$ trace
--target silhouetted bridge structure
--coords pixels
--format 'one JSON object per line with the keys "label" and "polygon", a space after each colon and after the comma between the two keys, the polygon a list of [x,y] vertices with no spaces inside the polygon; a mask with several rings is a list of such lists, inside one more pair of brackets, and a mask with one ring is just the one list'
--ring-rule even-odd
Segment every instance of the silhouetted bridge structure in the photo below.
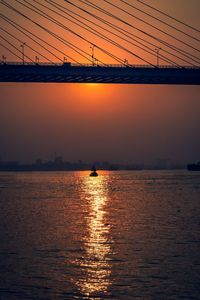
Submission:
{"label": "silhouetted bridge structure", "polygon": [[30,82],[53,83],[101,83],[124,84],[166,84],[189,85],[200,85],[200,68],[196,67],[179,67],[165,66],[155,67],[147,65],[148,66],[131,65],[127,66],[119,65],[97,66],[87,65],[77,65],[68,63],[58,64],[39,64],[27,63],[23,64],[17,63],[2,63],[0,66],[0,82]]}

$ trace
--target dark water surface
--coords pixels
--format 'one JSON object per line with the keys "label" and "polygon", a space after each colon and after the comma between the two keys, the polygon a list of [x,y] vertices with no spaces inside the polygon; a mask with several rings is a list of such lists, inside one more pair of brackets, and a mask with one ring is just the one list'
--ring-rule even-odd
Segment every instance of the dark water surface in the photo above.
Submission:
{"label": "dark water surface", "polygon": [[87,172],[15,173],[0,173],[0,300],[31,299],[43,300],[66,299],[133,299],[155,300],[182,299],[200,299],[200,173],[182,171],[166,172],[138,171],[140,172],[102,172],[99,177],[89,177]]}

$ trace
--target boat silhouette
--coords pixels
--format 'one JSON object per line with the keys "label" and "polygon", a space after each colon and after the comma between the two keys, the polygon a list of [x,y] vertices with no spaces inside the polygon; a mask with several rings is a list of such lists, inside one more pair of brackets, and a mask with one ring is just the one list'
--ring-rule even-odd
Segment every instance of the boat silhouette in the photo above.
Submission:
{"label": "boat silhouette", "polygon": [[93,177],[97,177],[98,175],[98,174],[94,165],[93,165],[91,169],[91,171],[90,176]]}

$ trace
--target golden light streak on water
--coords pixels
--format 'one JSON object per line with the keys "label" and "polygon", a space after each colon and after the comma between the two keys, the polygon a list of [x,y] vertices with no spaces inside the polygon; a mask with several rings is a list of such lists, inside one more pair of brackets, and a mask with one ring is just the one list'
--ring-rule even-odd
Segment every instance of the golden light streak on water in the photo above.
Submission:
{"label": "golden light streak on water", "polygon": [[93,293],[106,293],[110,283],[109,277],[111,272],[109,264],[108,256],[111,250],[110,247],[109,226],[106,221],[106,212],[105,207],[108,200],[106,187],[107,185],[106,176],[100,176],[95,178],[87,176],[83,178],[83,186],[85,194],[85,200],[88,204],[87,229],[87,234],[84,241],[85,252],[85,256],[83,260],[80,265],[86,270],[84,278],[78,282],[79,287],[82,293],[90,297]]}

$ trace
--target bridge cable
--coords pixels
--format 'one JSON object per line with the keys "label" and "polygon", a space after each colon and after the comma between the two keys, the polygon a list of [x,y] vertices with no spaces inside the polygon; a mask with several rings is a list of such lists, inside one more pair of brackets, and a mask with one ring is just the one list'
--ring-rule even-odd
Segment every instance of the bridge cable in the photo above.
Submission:
{"label": "bridge cable", "polygon": [[[68,30],[70,29],[58,21],[54,18],[50,16],[46,13],[37,8],[37,12],[40,16],[41,15],[58,26],[66,30]],[[121,63],[123,62],[121,59],[111,53],[107,51],[106,51],[98,46],[99,45],[94,45],[94,44],[87,40],[85,41],[89,42],[92,46],[93,45],[97,48],[98,48],[105,53],[114,59]],[[52,11],[57,14],[59,14],[58,13],[46,6],[40,3],[35,0],[34,0],[36,3]],[[76,47],[77,48],[88,56],[91,57],[91,55],[87,52],[81,49],[74,45],[74,47]],[[28,1],[24,0],[26,2],[33,7],[36,8],[34,5],[29,3]],[[91,58],[88,59],[88,58],[84,56],[88,61],[92,62]],[[100,60],[97,60],[102,63],[100,64],[106,65],[105,63]],[[65,18],[67,18],[66,17],[60,14],[59,15],[61,16]],[[59,39],[61,39],[66,42],[66,40],[62,38]],[[74,22],[69,19],[68,20],[70,21],[74,23]],[[80,25],[76,23],[76,25],[80,26]],[[51,34],[55,35],[54,33]],[[83,27],[82,27],[82,28],[86,29]],[[69,42],[68,42],[68,43],[72,44]],[[15,0],[18,1],[20,0]],[[36,12],[35,9],[34,11]],[[71,33],[71,28],[70,31]]]}
{"label": "bridge cable", "polygon": [[[94,34],[96,35],[96,31],[90,26],[85,23],[79,19],[70,14],[70,13],[74,14],[74,15],[79,17],[79,18],[83,19],[92,24],[115,36],[119,38],[140,49],[156,57],[157,57],[154,50],[153,49],[134,39],[129,36],[127,37],[130,39],[135,41],[141,45],[143,45],[145,48],[142,47],[117,34],[110,30],[106,28],[101,26],[94,22],[84,17],[79,14],[72,11],[73,10],[68,9],[65,7],[57,4],[52,0],[46,0],[46,2],[57,8],[59,10],[68,15],[72,18],[76,20],[80,23],[85,25],[92,29]],[[166,62],[171,63],[177,65],[175,62],[169,59],[165,56],[161,54],[160,57],[160,59]],[[106,37],[104,35],[100,37],[102,38]],[[181,59],[183,58],[181,58],[177,56],[177,58]],[[69,19],[65,17],[68,21]],[[185,61],[188,63],[191,63],[187,61]],[[70,21],[74,23],[74,22],[70,20]],[[123,33],[122,31],[119,33]],[[80,26],[79,24],[76,25]],[[116,30],[114,27],[113,28]]]}
{"label": "bridge cable", "polygon": [[[74,21],[73,21],[52,9],[40,3],[36,0],[33,1],[39,4],[47,9],[48,9],[68,20],[82,28],[102,38],[110,43],[111,43],[117,47],[122,49],[137,57],[149,64],[151,64],[151,63],[129,50],[117,43],[107,37],[98,31],[93,31],[95,30],[88,25],[85,25],[88,27],[85,27]],[[90,29],[86,28],[89,27]],[[24,0],[24,1],[28,2],[25,0]],[[20,0],[16,0],[18,1]],[[82,21],[81,23],[83,23]],[[90,30],[92,29],[92,31]],[[122,60],[121,61],[122,63]]]}
{"label": "bridge cable", "polygon": [[[171,28],[187,36],[188,37],[197,41],[200,42],[200,39],[199,39],[195,37],[190,34],[189,34],[178,28],[164,21],[159,18],[158,18],[147,12],[135,6],[134,5],[129,3],[124,0],[119,0],[122,2],[132,8],[143,13],[144,14],[154,19]],[[104,1],[108,2],[105,0],[104,0]]]}
{"label": "bridge cable", "polygon": [[[112,14],[103,9],[87,0],[87,2],[84,1],[86,0],[77,0],[83,3],[88,6],[92,7],[92,8],[97,10],[115,19],[116,20],[121,22],[129,26],[146,35],[149,37],[154,39],[168,47],[172,48],[173,50],[175,49],[179,49],[179,51],[184,52],[190,55],[190,56],[194,56],[183,50],[181,50],[175,46],[168,43],[159,38],[157,38],[154,36],[150,34],[127,22]],[[64,0],[64,1],[73,5],[73,3],[70,3],[72,2],[68,0]],[[198,59],[200,58],[195,57]]]}
{"label": "bridge cable", "polygon": [[[39,13],[39,12],[34,10],[34,11],[40,15],[41,15],[52,22],[64,29],[67,30],[72,33],[79,37],[80,37],[85,41],[99,49],[103,52],[105,53],[114,59],[121,63],[123,62],[122,60],[118,58],[114,55],[102,48],[97,45],[96,45],[85,38],[78,34],[61,23],[56,20],[45,13],[43,12],[43,14]],[[50,31],[45,28],[45,30],[44,27],[40,25],[38,26],[42,27],[42,28],[46,31],[48,32]],[[24,4],[20,3],[23,5],[32,10],[34,9],[32,9]],[[87,53],[88,56],[92,56],[86,52],[82,50],[80,51]],[[90,61],[91,63],[91,59],[86,58]],[[62,40],[66,41],[66,40],[62,38]],[[28,4],[32,6],[34,6],[30,4],[30,3]],[[103,65],[104,63],[100,61]],[[19,3],[19,0],[15,0],[18,1]],[[44,15],[45,14],[45,17]]]}
{"label": "bridge cable", "polygon": [[108,55],[110,54],[106,52]]}
{"label": "bridge cable", "polygon": [[[138,47],[143,50],[155,56],[156,56],[156,54],[146,50],[146,49],[139,46],[122,37],[117,34],[116,34],[109,30],[104,27],[101,26],[96,23],[91,21],[84,17],[79,14],[78,14],[67,8],[60,5],[58,7],[57,5],[54,1],[50,0],[44,0],[48,3],[55,7],[59,10],[66,14],[72,18],[76,20],[80,23],[83,24],[92,30],[92,33],[96,35],[96,31],[90,26],[83,22],[79,19],[71,15],[70,13],[72,13],[73,14],[100,28],[109,33],[116,36],[117,37],[137,47]],[[79,26],[81,26],[80,25],[63,16],[65,19],[69,20],[75,24]],[[105,39],[103,38],[106,36],[100,33],[99,34],[98,36],[102,35],[101,36],[101,38]],[[88,29],[83,27],[81,28],[84,28],[86,30]],[[150,47],[149,49],[152,51],[153,51]],[[63,9],[59,8],[62,7]],[[69,10],[70,12],[69,14]],[[106,38],[107,40],[107,37]],[[109,40],[110,42],[110,39]]]}
{"label": "bridge cable", "polygon": [[[84,9],[80,7],[69,1],[66,2],[68,3],[82,11],[97,19],[103,23],[104,24],[108,26],[132,40],[145,47],[151,51],[153,51],[152,48],[149,47],[141,42],[137,41],[136,39],[131,37],[132,36],[133,36],[152,46],[156,47],[158,46],[141,38],[136,35],[133,34],[124,29],[122,32],[121,28],[111,23],[106,20],[101,18],[98,16],[93,14],[87,10]],[[189,55],[182,53],[183,52],[171,46],[166,43],[163,42],[167,47],[172,49],[172,50],[177,52],[183,56],[187,57],[188,58],[196,63],[200,63],[199,60],[198,61],[195,59],[200,59],[198,57],[194,56],[194,58],[190,57],[194,55],[187,56]],[[162,48],[163,52],[164,52],[171,55],[188,63],[193,65],[194,66],[192,63],[185,60],[179,56],[167,50],[163,49]],[[171,60],[162,54],[160,54],[161,60],[169,62],[177,65],[177,63],[173,63],[175,62]],[[132,43],[126,39],[122,38],[121,36],[117,35],[118,36],[122,39],[125,40],[130,43],[135,45],[135,46],[141,48],[133,43]],[[68,8],[69,11],[74,14],[76,15],[78,15],[74,12]],[[149,53],[150,52],[141,47],[143,50]],[[104,28],[103,29],[105,30],[109,32],[111,32],[110,31]],[[82,16],[81,16],[78,14],[82,19],[84,17]],[[151,52],[151,54],[155,56],[156,55]],[[97,24],[94,24],[99,27],[101,27]],[[51,1],[52,3],[52,0],[45,0],[47,1]],[[114,32],[111,33],[115,35],[117,34],[112,33]]]}
{"label": "bridge cable", "polygon": [[[8,43],[11,47],[15,48],[15,50],[18,50],[16,51],[21,53],[21,51],[15,46],[10,42],[8,41],[10,40],[8,40],[4,37],[1,35],[0,36],[1,38]],[[28,55],[24,54],[24,57],[28,58],[31,62],[34,62]]]}
{"label": "bridge cable", "polygon": [[[34,49],[26,43],[26,47],[30,49],[44,58],[50,62],[52,63],[54,63],[50,60],[45,56],[36,50]],[[23,41],[22,41],[12,34],[10,33],[6,30],[0,27],[0,31],[1,30],[5,32],[12,37],[21,43],[23,43]]]}
{"label": "bridge cable", "polygon": [[[87,58],[90,57],[92,56],[85,51],[71,43],[65,39],[64,39],[58,35],[46,28],[34,21],[28,17],[27,18],[44,30],[61,42],[67,46],[72,49],[80,55],[90,62],[92,62],[91,58]],[[25,4],[20,2],[19,0],[15,0],[18,2],[22,5],[28,8],[52,22],[58,26],[62,27],[62,28],[66,29],[66,26],[65,26],[61,23],[57,21],[56,20],[40,10],[41,9],[36,8],[36,7],[25,0],[24,1],[28,3],[31,6],[35,8],[36,9],[31,8]],[[79,52],[85,53],[87,56],[84,55]],[[80,64],[81,66],[81,63],[77,63]],[[66,55],[66,56],[70,57],[67,55]],[[72,59],[72,60],[76,61],[73,59]],[[103,61],[102,64],[104,64]]]}
{"label": "bridge cable", "polygon": [[[22,33],[36,43],[42,48],[55,57],[59,60],[63,62],[63,60],[61,59],[47,48],[40,43],[36,41],[36,40],[32,38],[34,37],[30,37],[30,35],[26,33],[27,32],[34,36],[35,37],[44,43],[61,53],[62,55],[66,56],[68,55],[64,55],[66,54],[55,47],[39,37],[34,34],[28,30],[22,27],[22,26],[11,20],[7,17],[1,14],[0,13],[0,17],[4,19],[4,21],[5,21],[15,28],[17,30]],[[19,28],[17,27],[18,25],[19,27]],[[24,32],[25,30],[26,32]]]}
{"label": "bridge cable", "polygon": [[[180,53],[182,55],[187,57],[191,59],[193,59],[190,57],[194,57],[198,59],[199,61],[199,58],[191,54],[190,54],[186,51],[180,49],[173,45],[171,45],[168,43],[140,29],[133,25],[122,20],[122,22],[133,28],[146,35],[154,39],[175,51]],[[101,8],[94,4],[93,4],[89,1],[86,2],[83,0],[78,0],[81,2],[99,11],[104,13],[104,14],[108,15],[109,13]],[[68,3],[72,5],[75,6],[71,1],[67,0],[67,4]],[[149,44],[153,44],[143,39],[142,40]],[[116,16],[112,15],[113,18],[118,19]],[[139,38],[138,36],[137,38],[141,40],[140,36]],[[167,51],[163,49],[163,51],[164,51],[166,52]],[[98,16],[95,17],[98,18]],[[130,33],[129,33],[129,34],[133,35]],[[154,46],[157,47],[157,45]],[[88,3],[89,2],[90,2],[90,4]],[[88,13],[87,10],[86,12]],[[125,32],[127,32],[126,30]],[[66,0],[65,1],[66,3]],[[185,53],[187,54],[184,54]],[[189,54],[189,57],[188,56]]]}
{"label": "bridge cable", "polygon": [[191,26],[180,20],[179,20],[176,18],[156,8],[140,0],[135,0],[146,6],[154,10],[155,11],[159,12],[160,14],[164,15],[173,20],[193,30],[200,33],[200,29],[199,31],[197,28]]}
{"label": "bridge cable", "polygon": [[[63,43],[64,44],[75,51],[76,52],[90,61],[89,59],[82,54],[77,50],[78,49],[83,52],[84,52],[83,50],[77,47],[71,43],[66,41],[66,39],[64,43],[64,39],[63,39],[59,36],[51,31],[45,28],[45,27],[34,21],[30,18],[26,16],[18,11],[21,14],[25,17],[30,21],[34,23],[34,24],[38,26],[52,36]],[[69,56],[68,54],[64,53],[65,56],[69,58],[73,61],[80,65],[82,64],[80,63],[76,60]],[[21,3],[17,0],[15,1],[17,1],[21,4],[30,9],[30,7],[26,6],[27,5]],[[56,51],[60,51],[56,48],[54,48],[58,50]],[[38,13],[37,11],[34,12]],[[60,59],[59,59],[59,60],[63,61]],[[74,49],[75,47],[76,49]]]}
{"label": "bridge cable", "polygon": [[[124,29],[123,30],[118,26],[104,19],[103,19],[97,15],[95,15],[89,11],[82,8],[69,1],[66,2],[73,6],[95,18],[95,20],[97,19],[104,24],[119,32],[130,39],[131,39],[142,45],[147,48],[151,50],[153,50],[151,48],[138,41],[134,38],[131,37],[133,36],[142,41],[152,46],[157,47],[159,47],[157,45],[142,38]],[[200,58],[199,58],[194,55],[190,54],[187,52],[169,44],[157,38],[153,37],[151,38],[153,38],[165,45],[167,47],[173,50],[195,62],[199,64],[200,62],[199,63]],[[165,49],[162,49],[163,51],[164,52],[182,60],[183,59],[178,56],[177,56],[173,53]],[[77,14],[68,8],[68,10],[72,13],[77,15]],[[92,6],[87,3],[84,3],[90,6]],[[161,57],[164,55],[160,54],[160,58]],[[140,31],[142,31],[136,28],[134,28]],[[52,0],[47,0],[50,1],[52,2]],[[82,2],[84,1],[78,0]],[[81,18],[83,18],[82,15]]]}
{"label": "bridge cable", "polygon": [[[16,9],[12,6],[4,2],[4,0],[0,0],[3,1],[2,4],[6,5],[6,6],[22,16],[30,21],[41,28],[42,29],[49,33],[50,34],[54,36],[55,36],[57,35],[53,33],[49,30],[44,27],[38,23],[34,21],[30,18],[24,14],[20,12],[20,11]],[[65,54],[65,56],[69,57],[72,60],[81,65],[81,64],[69,56],[70,55]],[[17,1],[19,0],[15,0]]]}
{"label": "bridge cable", "polygon": [[[121,45],[116,42],[115,42],[98,31],[93,29],[92,27],[88,25],[81,21],[80,22],[88,27],[85,27],[74,21],[73,21],[59,13],[52,9],[51,9],[44,5],[40,4],[42,6],[50,10],[68,20],[84,29],[94,34],[95,35],[100,37],[112,44],[121,49],[126,51],[140,59],[149,64],[151,64],[151,63],[139,56],[134,53]],[[39,2],[37,0],[33,0],[37,3]]]}
{"label": "bridge cable", "polygon": [[15,53],[10,49],[6,46],[1,43],[0,42],[0,46],[1,46],[7,50],[12,54],[17,57],[21,60],[21,57]]}
{"label": "bridge cable", "polygon": [[114,4],[109,2],[108,0],[103,0],[103,1],[120,10],[121,11],[122,11],[136,19],[144,23],[157,30],[171,38],[172,38],[181,43],[199,52],[200,52],[200,50],[194,47],[189,44],[184,42],[185,41],[178,39],[180,38],[175,37],[172,35],[163,30],[156,26],[155,26],[148,22],[134,15]]}
{"label": "bridge cable", "polygon": [[[61,51],[52,45],[35,35],[18,24],[13,21],[11,21],[9,18],[10,22],[13,22],[18,26],[22,28],[24,30],[28,32],[39,39],[40,40],[42,41],[56,50],[65,56],[66,56],[73,60],[77,63],[78,63],[77,61],[73,59],[65,53]],[[28,18],[28,17],[23,14],[15,9],[16,8],[11,7],[5,3],[1,3],[5,5],[14,11],[26,18],[30,20],[31,21],[33,21]],[[51,54],[59,60],[63,62],[63,60],[61,59],[56,55],[46,48],[40,44],[38,44]],[[4,18],[5,18],[9,19],[8,18],[4,16]],[[22,30],[20,30],[17,28],[20,32]],[[23,32],[26,36],[28,34],[26,34]],[[10,25],[14,26],[16,28],[13,24]],[[39,43],[35,41],[37,44]],[[6,20],[7,22],[9,21],[7,20]]]}
{"label": "bridge cable", "polygon": [[[109,55],[111,54],[108,52],[104,52],[107,53]],[[65,55],[67,56],[66,53]],[[47,32],[49,32],[48,30]],[[29,4],[30,6],[30,3]],[[120,38],[121,38],[121,37],[120,36]],[[56,50],[57,50],[57,49],[56,48]],[[88,53],[87,54],[88,56]],[[160,54],[160,56],[161,56],[161,55]],[[121,62],[121,61],[120,60],[120,62]]]}
{"label": "bridge cable", "polygon": [[[38,13],[38,11],[36,12],[39,14],[43,13],[43,17],[44,17],[56,24],[56,25],[61,27],[66,30],[66,26],[59,22],[54,18],[49,16],[49,15],[44,12],[43,12],[39,9],[37,9],[42,13]],[[112,54],[107,51],[107,52],[104,50],[105,53],[119,62],[122,63],[122,60],[116,56]],[[60,14],[59,15],[66,19],[87,30],[87,29],[71,20]],[[35,2],[48,9],[52,11],[57,14],[59,14],[58,13],[46,6],[40,3],[39,3],[35,0],[34,0]],[[83,52],[90,57],[92,56],[86,52],[87,51],[81,50]],[[100,60],[99,60],[103,65],[107,65]],[[91,59],[87,59],[91,62],[93,61]],[[28,4],[34,7],[35,7],[34,5],[30,4]],[[98,46],[96,45],[94,46],[98,48]],[[93,45],[91,42],[89,43]],[[99,47],[101,50],[101,51],[103,50]],[[20,0],[16,0],[18,1]],[[65,40],[64,38],[63,40]]]}

